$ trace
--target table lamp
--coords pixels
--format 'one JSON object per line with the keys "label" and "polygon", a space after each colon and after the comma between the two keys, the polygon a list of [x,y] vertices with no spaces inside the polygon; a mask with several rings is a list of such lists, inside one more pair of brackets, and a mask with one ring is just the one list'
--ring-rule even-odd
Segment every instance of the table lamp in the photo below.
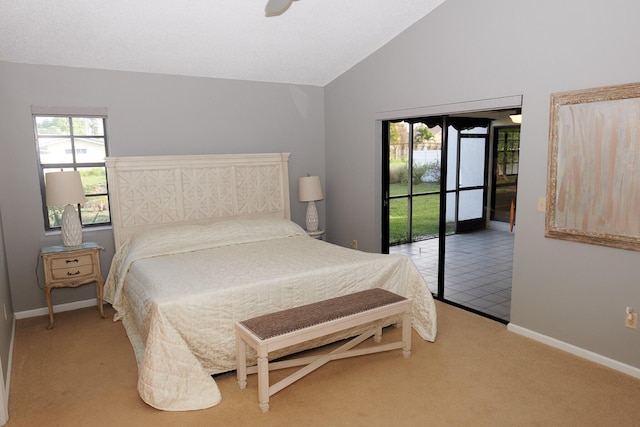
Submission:
{"label": "table lamp", "polygon": [[299,195],[299,202],[308,202],[308,205],[306,215],[306,230],[312,232],[318,230],[318,213],[315,205],[315,201],[323,200],[323,195],[321,183],[319,176],[309,176],[304,177],[300,177],[298,181]]}
{"label": "table lamp", "polygon": [[64,207],[62,218],[61,233],[64,246],[79,246],[82,242],[82,225],[77,211],[75,205],[84,203],[86,201],[80,175],[78,171],[62,171],[58,172],[50,172],[45,175],[46,191],[46,200],[47,206],[51,206]]}

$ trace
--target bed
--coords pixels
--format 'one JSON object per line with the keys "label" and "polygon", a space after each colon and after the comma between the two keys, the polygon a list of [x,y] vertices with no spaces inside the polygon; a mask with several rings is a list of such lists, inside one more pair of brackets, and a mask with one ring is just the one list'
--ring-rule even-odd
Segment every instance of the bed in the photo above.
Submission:
{"label": "bed", "polygon": [[[215,406],[223,399],[212,375],[235,370],[235,337],[233,327],[237,321],[374,287],[380,287],[413,299],[413,327],[424,340],[434,341],[436,333],[436,314],[433,299],[420,273],[408,257],[367,253],[345,248],[312,238],[290,219],[289,198],[288,153],[270,154],[138,157],[113,157],[107,159],[108,181],[116,250],[105,286],[105,298],[116,310],[114,321],[121,320],[133,347],[138,366],[138,392],[143,401],[160,410],[194,410]],[[282,351],[284,355],[352,336],[360,331],[350,330]]]}

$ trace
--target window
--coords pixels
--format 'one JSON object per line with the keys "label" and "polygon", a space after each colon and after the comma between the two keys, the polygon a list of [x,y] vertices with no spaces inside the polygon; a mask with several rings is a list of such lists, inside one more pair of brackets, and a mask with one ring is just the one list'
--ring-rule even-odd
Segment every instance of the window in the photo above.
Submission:
{"label": "window", "polygon": [[52,230],[61,228],[62,207],[46,207],[45,186],[46,173],[63,170],[79,170],[86,199],[85,204],[77,207],[83,227],[105,225],[111,223],[107,187],[105,159],[107,155],[106,116],[61,114],[33,113],[38,157],[45,229]]}

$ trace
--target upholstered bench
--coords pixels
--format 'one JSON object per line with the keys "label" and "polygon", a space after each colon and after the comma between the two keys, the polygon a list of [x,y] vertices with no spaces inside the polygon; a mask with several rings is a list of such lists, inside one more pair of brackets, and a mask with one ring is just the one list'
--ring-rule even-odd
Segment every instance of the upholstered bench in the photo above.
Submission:
{"label": "upholstered bench", "polygon": [[[269,397],[306,375],[332,360],[369,354],[402,348],[404,357],[409,357],[411,352],[411,317],[412,301],[383,289],[375,288],[256,317],[236,323],[235,327],[237,346],[237,377],[240,388],[245,389],[247,382],[247,374],[258,373],[258,399],[261,410],[266,413],[269,409]],[[295,358],[269,363],[268,356],[270,352],[366,324],[372,324],[365,332],[329,353],[315,356]],[[387,318],[401,314],[402,322],[402,337],[400,341],[357,349],[351,349],[373,335],[375,343],[381,341],[383,321]],[[297,366],[307,365],[271,386],[269,386],[269,371]],[[257,350],[257,366],[247,367],[246,358],[246,344]]]}

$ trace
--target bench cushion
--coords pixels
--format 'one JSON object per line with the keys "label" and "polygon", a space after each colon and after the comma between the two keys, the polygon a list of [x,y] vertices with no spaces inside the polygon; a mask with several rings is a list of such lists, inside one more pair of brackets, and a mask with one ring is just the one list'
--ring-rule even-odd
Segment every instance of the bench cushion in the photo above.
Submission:
{"label": "bench cushion", "polygon": [[263,340],[319,324],[404,300],[405,298],[389,291],[379,288],[375,288],[326,300],[256,317],[239,322],[252,332],[256,337]]}

